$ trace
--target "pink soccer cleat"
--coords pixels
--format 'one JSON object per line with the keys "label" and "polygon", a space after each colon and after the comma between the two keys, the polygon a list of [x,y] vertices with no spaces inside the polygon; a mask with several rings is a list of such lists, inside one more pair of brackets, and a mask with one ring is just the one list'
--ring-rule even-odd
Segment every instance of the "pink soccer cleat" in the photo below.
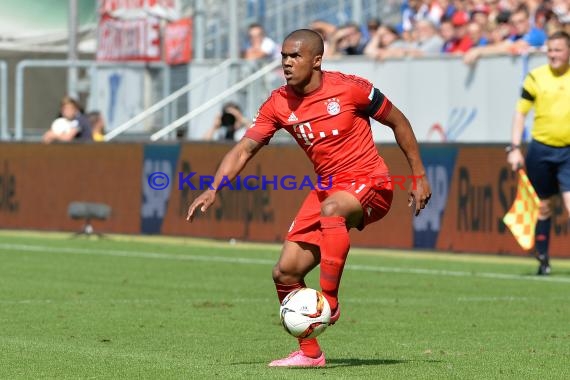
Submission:
{"label": "pink soccer cleat", "polygon": [[331,313],[331,316],[329,325],[332,325],[336,323],[336,322],[340,317],[340,304],[337,304],[337,306],[335,310]]}
{"label": "pink soccer cleat", "polygon": [[299,350],[291,353],[288,357],[272,361],[269,365],[271,367],[324,367],[326,363],[325,357],[323,352],[318,358],[312,358],[304,355],[302,351]]}

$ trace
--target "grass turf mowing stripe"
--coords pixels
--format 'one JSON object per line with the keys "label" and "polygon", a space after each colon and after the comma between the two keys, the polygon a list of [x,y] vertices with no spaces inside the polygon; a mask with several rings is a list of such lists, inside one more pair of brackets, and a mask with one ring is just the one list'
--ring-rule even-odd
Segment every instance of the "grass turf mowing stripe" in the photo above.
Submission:
{"label": "grass turf mowing stripe", "polygon": [[[95,249],[62,247],[56,248],[37,245],[13,244],[0,244],[0,250],[51,253],[98,255],[168,260],[218,262],[236,264],[247,264],[270,265],[274,265],[274,260],[237,257],[209,256],[178,254],[170,254],[154,252],[137,252],[121,250],[101,250]],[[530,281],[537,282],[561,283],[570,284],[570,278],[564,277],[553,277],[521,275],[486,272],[473,272],[441,270],[417,268],[410,268],[390,267],[366,265],[353,265],[349,264],[344,269],[349,270],[388,273],[398,273],[424,275],[441,276],[484,278],[504,280]]]}

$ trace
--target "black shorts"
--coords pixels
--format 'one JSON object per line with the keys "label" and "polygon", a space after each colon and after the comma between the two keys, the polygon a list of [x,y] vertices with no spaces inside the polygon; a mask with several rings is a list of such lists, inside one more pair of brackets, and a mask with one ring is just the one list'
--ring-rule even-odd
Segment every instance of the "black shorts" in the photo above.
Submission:
{"label": "black shorts", "polygon": [[546,199],[560,192],[570,192],[570,146],[562,147],[554,147],[546,145],[533,139],[529,145],[526,160],[527,175],[540,199]]}

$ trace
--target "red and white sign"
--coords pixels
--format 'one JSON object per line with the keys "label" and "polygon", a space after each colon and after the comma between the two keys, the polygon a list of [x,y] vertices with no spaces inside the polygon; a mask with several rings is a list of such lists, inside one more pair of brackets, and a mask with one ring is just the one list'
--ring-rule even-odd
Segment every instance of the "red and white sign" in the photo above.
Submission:
{"label": "red and white sign", "polygon": [[160,18],[165,18],[171,20],[178,18],[178,11],[177,0],[99,0],[99,13],[102,15],[109,15],[115,18],[126,19],[144,18],[150,15]]}
{"label": "red and white sign", "polygon": [[125,20],[116,19],[107,15],[101,17],[98,30],[98,37],[97,60],[104,61],[127,61],[131,60],[144,61],[161,61],[160,36],[160,21],[154,17],[148,17],[143,19]]}
{"label": "red and white sign", "polygon": [[165,61],[171,65],[183,64],[187,63],[191,60],[192,50],[192,19],[186,18],[168,24],[165,29],[164,40]]}

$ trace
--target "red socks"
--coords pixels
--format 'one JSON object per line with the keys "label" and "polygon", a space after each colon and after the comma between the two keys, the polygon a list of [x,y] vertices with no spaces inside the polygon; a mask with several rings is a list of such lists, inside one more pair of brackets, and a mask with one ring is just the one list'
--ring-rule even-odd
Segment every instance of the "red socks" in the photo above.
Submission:
{"label": "red socks", "polygon": [[[298,339],[299,346],[304,355],[314,358],[318,358],[322,353],[319,345],[316,338],[311,339]],[[275,284],[280,304],[286,296],[291,292],[297,289],[307,287],[303,280],[302,282],[288,285],[284,284],[275,283]]]}
{"label": "red socks", "polygon": [[281,304],[286,296],[291,292],[297,289],[300,289],[306,287],[306,285],[303,280],[302,282],[297,283],[289,285],[285,284],[275,283],[276,288],[278,297],[279,299],[279,303]]}
{"label": "red socks", "polygon": [[350,246],[349,234],[345,224],[345,217],[334,216],[332,217],[320,217],[322,235],[322,239],[320,249],[321,253],[320,274],[320,285],[323,293],[330,305],[331,311],[335,310],[338,304],[338,290],[343,270]]}
{"label": "red socks", "polygon": [[304,355],[313,358],[318,358],[322,353],[320,347],[316,338],[306,339],[302,339],[298,338],[299,346]]}
{"label": "red socks", "polygon": [[[338,289],[346,260],[350,246],[349,234],[345,224],[345,217],[320,217],[322,236],[322,240],[320,248],[321,253],[320,274],[320,285],[323,293],[330,305],[331,311],[337,308],[338,302]],[[305,356],[315,358],[319,357],[322,353],[316,338],[312,339],[298,339],[300,348]],[[280,304],[291,291],[307,286],[304,282],[288,285],[275,283]]]}

